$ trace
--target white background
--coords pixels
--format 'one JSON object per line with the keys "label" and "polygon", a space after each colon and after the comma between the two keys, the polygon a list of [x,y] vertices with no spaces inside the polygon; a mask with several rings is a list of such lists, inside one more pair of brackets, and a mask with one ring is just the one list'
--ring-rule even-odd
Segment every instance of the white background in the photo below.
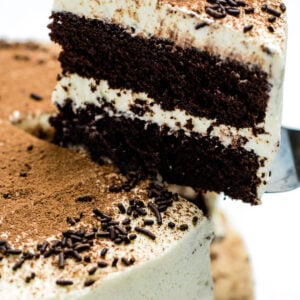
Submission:
{"label": "white background", "polygon": [[[263,198],[263,205],[254,208],[240,202],[227,201],[221,201],[220,206],[225,210],[231,221],[241,234],[248,248],[252,262],[256,288],[256,300],[300,300],[300,189],[281,194],[265,194]],[[15,40],[24,39],[47,40],[48,31],[46,27],[49,22],[49,17],[51,9],[51,0],[0,0],[0,37]],[[289,34],[287,66],[284,99],[284,107],[283,122],[287,127],[300,128],[299,90],[300,84],[300,77],[297,72],[300,68],[300,22],[298,13],[300,9],[300,1],[296,0],[287,1],[289,21]]]}

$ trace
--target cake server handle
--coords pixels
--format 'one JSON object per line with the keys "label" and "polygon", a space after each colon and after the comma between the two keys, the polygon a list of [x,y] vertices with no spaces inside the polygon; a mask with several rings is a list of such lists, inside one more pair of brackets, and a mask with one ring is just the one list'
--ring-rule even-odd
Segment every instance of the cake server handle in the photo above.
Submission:
{"label": "cake server handle", "polygon": [[279,150],[272,165],[271,170],[271,179],[267,186],[267,193],[273,193],[286,192],[295,189],[300,186],[300,182],[299,178],[300,172],[300,131],[292,130],[282,127],[281,130],[281,142]]}

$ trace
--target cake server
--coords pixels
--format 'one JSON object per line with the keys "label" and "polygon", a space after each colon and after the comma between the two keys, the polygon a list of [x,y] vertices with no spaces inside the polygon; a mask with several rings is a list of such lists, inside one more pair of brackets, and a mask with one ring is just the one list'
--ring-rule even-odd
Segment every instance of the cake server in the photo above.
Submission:
{"label": "cake server", "polygon": [[300,131],[294,130],[289,129],[282,127],[281,132],[281,144],[279,150],[271,168],[271,180],[267,187],[267,193],[273,193],[284,192],[289,191],[295,189],[300,186]]}

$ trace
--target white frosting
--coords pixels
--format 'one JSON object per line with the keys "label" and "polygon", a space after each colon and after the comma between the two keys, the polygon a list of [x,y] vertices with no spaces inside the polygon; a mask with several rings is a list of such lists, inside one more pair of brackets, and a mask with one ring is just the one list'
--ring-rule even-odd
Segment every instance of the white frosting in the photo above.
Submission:
{"label": "white frosting", "polygon": [[[166,111],[162,109],[160,105],[155,103],[154,99],[149,98],[146,93],[135,93],[130,90],[111,89],[107,81],[101,80],[98,85],[94,79],[83,78],[76,74],[68,74],[59,81],[52,95],[53,102],[63,107],[66,99],[72,99],[72,104],[75,111],[80,108],[85,108],[87,104],[92,104],[100,108],[104,103],[109,103],[114,107],[116,111],[106,108],[106,112],[112,117],[124,117],[144,121],[148,124],[154,123],[160,126],[166,125],[170,128],[172,132],[182,129],[186,135],[190,135],[190,131],[185,126],[188,120],[192,119],[193,131],[205,136],[207,135],[207,129],[213,125],[213,129],[210,133],[210,137],[218,137],[221,143],[226,147],[230,145],[234,145],[240,137],[245,137],[248,141],[243,147],[249,151],[253,150],[258,156],[267,158],[265,165],[258,170],[259,178],[264,172],[266,181],[268,180],[268,174],[271,162],[276,153],[279,137],[280,115],[267,112],[266,117],[265,126],[266,134],[253,135],[252,129],[248,128],[239,129],[225,125],[214,125],[212,123],[216,120],[211,120],[204,118],[195,117],[182,110]],[[131,105],[136,106],[135,99],[145,100],[147,109],[144,115],[138,116],[129,109]],[[258,190],[259,195],[263,194],[264,185],[261,185]],[[100,114],[96,119],[103,118]],[[276,111],[278,108],[271,106]]]}
{"label": "white frosting", "polygon": [[[193,204],[181,199],[168,209],[169,213],[164,214],[163,225],[159,226],[155,224],[148,229],[156,235],[156,240],[154,241],[140,234],[130,245],[123,245],[117,246],[109,240],[96,242],[93,250],[92,261],[104,261],[99,256],[99,252],[106,246],[109,250],[104,260],[110,263],[115,256],[131,258],[133,255],[136,261],[132,267],[126,267],[119,261],[117,268],[109,267],[102,269],[98,269],[94,275],[88,277],[88,272],[96,263],[85,265],[68,258],[64,271],[57,268],[57,256],[46,259],[33,260],[33,264],[26,261],[21,269],[13,272],[12,267],[18,259],[13,257],[6,258],[1,261],[0,299],[10,300],[41,299],[72,299],[130,300],[151,299],[156,300],[175,299],[212,299],[213,295],[210,268],[210,244],[212,237],[212,225]],[[68,279],[73,281],[74,285],[67,287],[60,287],[54,282],[58,279]],[[90,287],[83,287],[83,281],[88,278],[93,278],[97,281]],[[142,226],[144,218],[132,219],[131,227]],[[32,271],[36,273],[36,278],[28,284],[24,282],[26,276],[30,275]],[[185,233],[176,228],[181,224],[187,224],[189,228]],[[171,229],[166,225],[171,221],[177,224],[175,229]],[[199,218],[198,223],[194,225],[192,220],[195,215]],[[120,215],[115,220],[123,220],[126,216]],[[155,220],[154,215],[146,217]],[[1,233],[0,238],[4,237],[5,233]],[[137,196],[140,191],[136,190]]]}
{"label": "white frosting", "polygon": [[[192,46],[199,49],[205,49],[212,53],[226,57],[231,57],[257,65],[274,78],[274,85],[281,85],[283,72],[285,63],[286,33],[286,26],[283,25],[276,29],[276,34],[270,34],[266,28],[266,24],[255,24],[256,33],[253,35],[245,35],[239,23],[235,18],[228,20],[214,20],[205,13],[199,13],[189,9],[184,6],[172,6],[162,1],[154,0],[108,0],[104,1],[88,0],[75,0],[71,1],[59,0],[54,0],[53,12],[61,12],[66,11],[81,16],[93,19],[99,19],[106,22],[118,24],[125,28],[135,28],[134,35],[138,35],[146,38],[153,36],[160,38],[172,40],[177,44],[184,47],[188,47]],[[195,31],[195,26],[203,21],[210,25]],[[243,17],[252,24],[256,22],[255,18],[250,15]],[[266,47],[272,55],[263,51]],[[260,2],[256,3],[260,7]]]}

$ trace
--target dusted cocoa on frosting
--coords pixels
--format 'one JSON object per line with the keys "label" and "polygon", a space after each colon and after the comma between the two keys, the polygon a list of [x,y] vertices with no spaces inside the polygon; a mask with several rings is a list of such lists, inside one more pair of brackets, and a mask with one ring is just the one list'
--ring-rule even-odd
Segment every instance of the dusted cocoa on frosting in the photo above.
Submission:
{"label": "dusted cocoa on frosting", "polygon": [[[212,17],[205,12],[205,8],[217,3],[218,1],[197,0],[199,1],[191,0],[159,0],[159,3],[165,4],[169,4],[176,7],[182,7],[200,14],[206,14],[207,17],[217,23],[224,24],[242,31],[246,25],[253,25],[253,29],[248,32],[245,36],[255,36],[263,34],[266,35],[270,35],[271,39],[275,38],[282,42],[285,40],[286,33],[283,29],[286,22],[285,8],[280,8],[284,0],[270,0],[266,1],[256,0],[232,1],[232,3],[238,5],[230,5],[230,7],[235,7],[239,9],[240,13],[238,16],[231,15],[227,13],[226,17],[218,19]],[[267,19],[272,15],[263,9],[262,8],[263,4],[277,11],[280,15],[275,21],[271,22]],[[247,9],[252,8],[254,9],[254,13],[247,13]],[[270,32],[267,26],[272,26],[275,32]],[[227,1],[227,5],[229,6],[229,1]]]}
{"label": "dusted cocoa on frosting", "polygon": [[[107,195],[108,187],[116,175],[112,166],[99,167],[80,155],[76,155],[66,150],[41,141],[2,121],[0,128],[1,182],[0,190],[1,210],[1,217],[0,232],[6,235],[8,240],[16,244],[21,237],[22,242],[32,240],[42,240],[67,228],[66,217],[74,216],[80,211],[86,214],[96,206],[100,208],[109,207],[115,194]],[[80,196],[87,194],[95,195],[95,199],[90,202],[79,202],[74,200]]]}
{"label": "dusted cocoa on frosting", "polygon": [[[0,123],[0,150],[1,172],[0,199],[1,203],[0,246],[0,261],[1,269],[0,296],[4,299],[21,299],[21,294],[30,299],[73,299],[81,294],[91,300],[101,295],[101,299],[107,299],[122,285],[129,286],[125,278],[142,278],[144,273],[151,277],[157,267],[165,269],[162,274],[170,274],[172,279],[167,275],[163,275],[161,280],[176,282],[173,277],[179,270],[172,272],[168,267],[168,260],[173,263],[174,259],[166,258],[166,263],[158,262],[165,256],[174,255],[182,260],[189,259],[192,252],[199,263],[198,269],[202,270],[193,280],[202,282],[189,291],[194,295],[199,292],[209,298],[212,293],[209,266],[209,245],[212,238],[212,230],[208,221],[197,207],[164,189],[163,185],[156,185],[145,181],[127,188],[128,180],[118,174],[112,166],[99,166],[80,154],[76,154],[35,138],[5,122]],[[137,295],[148,289],[142,284],[123,299],[138,299]],[[164,203],[161,207],[160,214],[155,212],[164,198]],[[161,293],[167,293],[173,284],[169,284]],[[8,298],[7,293],[13,286],[13,290]],[[61,286],[72,286],[61,290]],[[191,270],[187,267],[186,271],[189,275]],[[151,284],[157,285],[153,279]],[[115,295],[121,295],[119,290]],[[148,262],[152,267],[147,268]]]}

